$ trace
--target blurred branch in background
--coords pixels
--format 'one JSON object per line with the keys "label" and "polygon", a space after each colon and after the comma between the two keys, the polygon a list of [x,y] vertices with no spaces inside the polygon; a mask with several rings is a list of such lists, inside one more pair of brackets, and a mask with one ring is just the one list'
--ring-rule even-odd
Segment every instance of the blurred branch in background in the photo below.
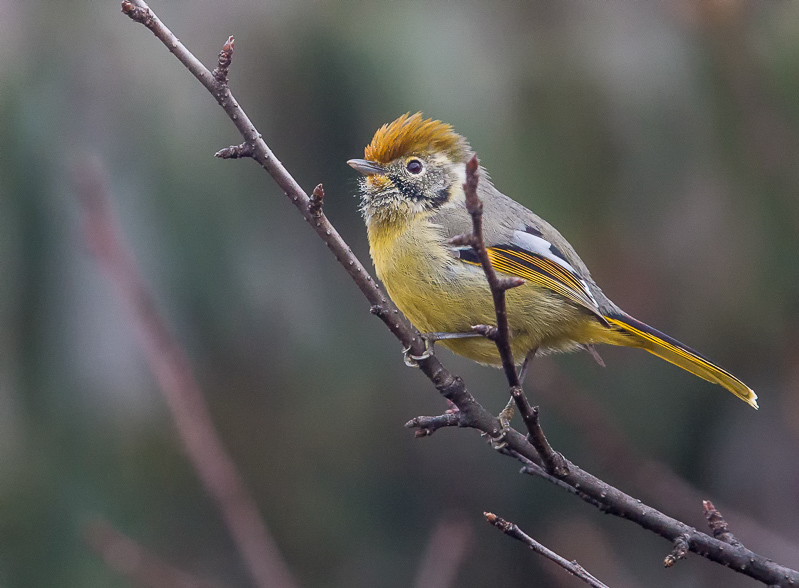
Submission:
{"label": "blurred branch in background", "polygon": [[456,585],[457,575],[473,540],[473,532],[472,525],[462,517],[456,518],[442,518],[433,531],[414,583],[415,588],[448,588]]}
{"label": "blurred branch in background", "polygon": [[[226,70],[230,63],[233,45],[230,39],[220,55],[218,72],[224,69],[224,76],[213,76],[152,12],[143,0],[125,1],[121,4],[124,14],[149,28],[215,97],[252,149],[248,154],[270,174],[336,256],[372,305],[373,311],[418,360],[419,367],[444,397],[454,402],[459,408],[459,425],[477,429],[498,440],[502,438],[506,445],[504,450],[515,452],[539,465],[543,462],[531,443],[514,429],[506,429],[501,433],[499,420],[489,413],[469,394],[462,379],[450,373],[435,356],[423,357],[425,347],[418,333],[385,297],[368,273],[321,211],[322,189],[317,190],[313,202],[273,154],[231,93],[226,82]],[[777,564],[740,546],[733,546],[701,532],[648,506],[582,470],[564,459],[564,472],[556,472],[560,481],[570,486],[591,504],[602,503],[604,511],[632,521],[673,542],[678,552],[683,547],[767,584],[785,586],[799,582],[799,572]]]}
{"label": "blurred branch in background", "polygon": [[87,524],[84,531],[85,540],[96,553],[101,556],[109,568],[124,575],[136,585],[145,588],[217,588],[213,586],[169,565],[117,530],[104,520],[97,520]]}
{"label": "blurred branch in background", "polygon": [[170,333],[164,320],[160,315],[132,257],[122,245],[111,209],[111,202],[105,178],[98,161],[85,163],[75,171],[74,178],[83,213],[84,231],[91,252],[105,271],[117,294],[130,314],[137,337],[150,367],[166,400],[187,454],[208,493],[216,500],[224,520],[256,586],[260,588],[293,588],[297,586],[276,545],[260,516],[258,508],[217,435],[207,406],[184,351]]}

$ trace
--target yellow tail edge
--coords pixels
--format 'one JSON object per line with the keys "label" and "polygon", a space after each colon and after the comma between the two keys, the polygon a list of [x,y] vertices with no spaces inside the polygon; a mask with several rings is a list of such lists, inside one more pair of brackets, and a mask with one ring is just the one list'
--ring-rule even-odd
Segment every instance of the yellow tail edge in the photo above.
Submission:
{"label": "yellow tail edge", "polygon": [[685,345],[647,325],[627,315],[604,316],[612,328],[607,343],[641,348],[708,381],[722,386],[754,408],[759,409],[755,392],[733,375]]}

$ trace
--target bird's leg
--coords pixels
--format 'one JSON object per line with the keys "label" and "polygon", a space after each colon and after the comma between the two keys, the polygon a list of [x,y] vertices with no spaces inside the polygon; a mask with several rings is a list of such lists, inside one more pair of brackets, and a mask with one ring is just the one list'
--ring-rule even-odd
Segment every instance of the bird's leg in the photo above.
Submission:
{"label": "bird's leg", "polygon": [[607,367],[593,344],[585,344],[584,347],[600,367]]}
{"label": "bird's leg", "polygon": [[[506,434],[510,429],[510,422],[515,413],[515,401],[512,395],[505,407],[499,414],[498,417],[501,427],[501,432],[499,436],[491,442],[494,449],[503,449],[506,445],[504,439]],[[519,382],[523,383],[527,370],[538,349],[536,348],[527,353],[521,368],[518,373]]]}
{"label": "bird's leg", "polygon": [[403,356],[405,364],[410,367],[418,367],[418,361],[431,357],[434,353],[434,346],[435,342],[443,340],[467,338],[479,337],[484,336],[476,332],[461,332],[457,333],[439,332],[422,333],[421,336],[425,343],[425,350],[420,356],[415,356],[410,353],[410,347],[403,349]]}
{"label": "bird's leg", "polygon": [[523,385],[526,374],[529,367],[537,352],[537,347],[528,352],[526,356],[521,369],[519,373],[519,382]]}

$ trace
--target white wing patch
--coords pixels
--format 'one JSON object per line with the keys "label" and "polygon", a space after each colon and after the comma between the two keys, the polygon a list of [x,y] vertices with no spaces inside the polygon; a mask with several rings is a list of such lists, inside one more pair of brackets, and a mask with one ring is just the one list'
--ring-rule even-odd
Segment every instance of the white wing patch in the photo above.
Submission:
{"label": "white wing patch", "polygon": [[513,232],[513,242],[514,244],[546,258],[560,265],[577,276],[577,273],[571,265],[564,259],[560,256],[554,253],[552,249],[553,245],[545,239],[527,232],[517,230]]}
{"label": "white wing patch", "polygon": [[590,288],[585,280],[581,278],[577,271],[565,260],[554,245],[542,237],[523,231],[515,230],[513,233],[513,243],[516,245],[548,259],[558,264],[570,272],[583,286],[585,292],[597,308],[598,304],[591,292]]}

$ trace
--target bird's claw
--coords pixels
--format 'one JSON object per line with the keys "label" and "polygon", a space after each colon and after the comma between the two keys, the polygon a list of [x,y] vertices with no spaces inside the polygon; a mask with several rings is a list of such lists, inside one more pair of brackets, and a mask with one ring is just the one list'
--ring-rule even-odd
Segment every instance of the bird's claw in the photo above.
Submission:
{"label": "bird's claw", "polygon": [[433,346],[437,341],[466,338],[478,337],[483,336],[477,332],[428,332],[420,335],[425,343],[425,351],[419,356],[410,355],[410,347],[403,349],[403,355],[405,364],[410,367],[418,367],[418,361],[426,359],[434,355],[434,351]]}
{"label": "bird's claw", "polygon": [[512,398],[511,399],[504,409],[499,413],[498,418],[500,425],[500,432],[498,436],[490,438],[490,443],[492,448],[499,451],[507,447],[507,443],[506,439],[507,433],[511,430],[510,423],[515,411],[515,404]]}
{"label": "bird's claw", "polygon": [[434,355],[433,343],[428,339],[422,335],[422,339],[425,343],[425,351],[420,355],[412,355],[410,346],[403,349],[403,359],[406,366],[411,367],[419,367],[418,362],[428,358]]}

